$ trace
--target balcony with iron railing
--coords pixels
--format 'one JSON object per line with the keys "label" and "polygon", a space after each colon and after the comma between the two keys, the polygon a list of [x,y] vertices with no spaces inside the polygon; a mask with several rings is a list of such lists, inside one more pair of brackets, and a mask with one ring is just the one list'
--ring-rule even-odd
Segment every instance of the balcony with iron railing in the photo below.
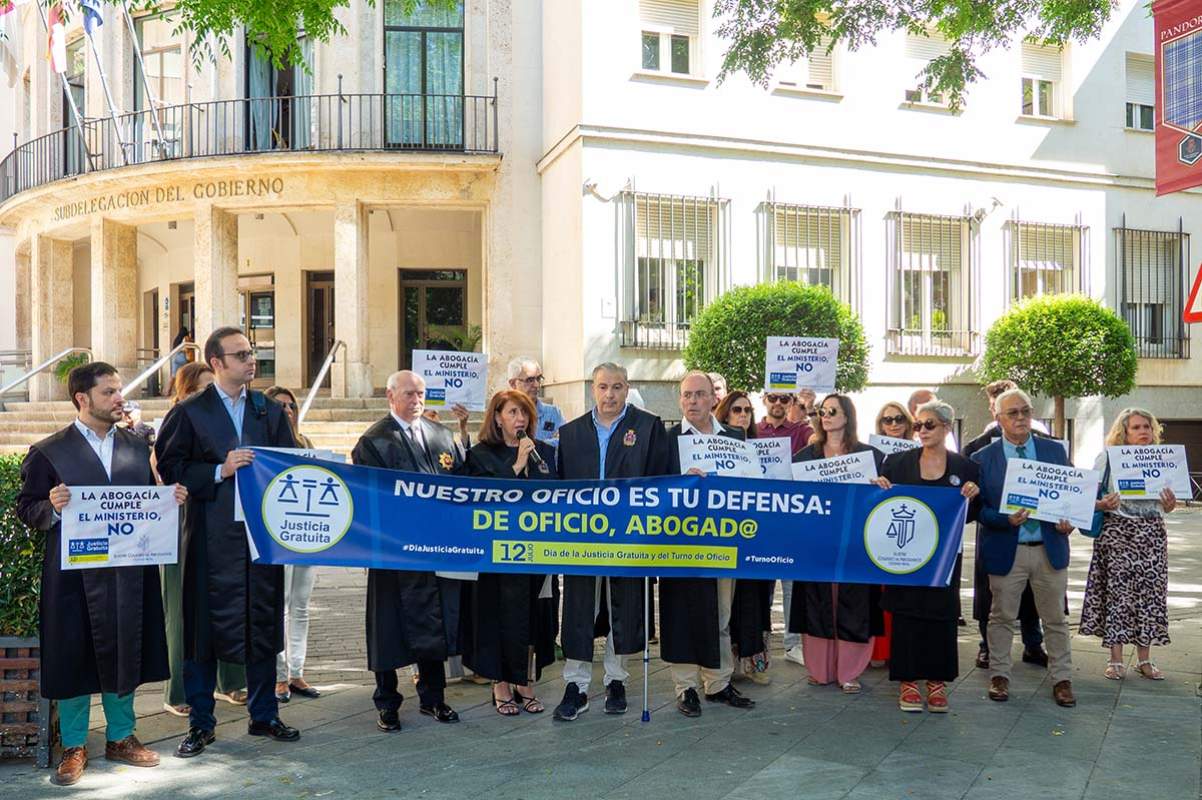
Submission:
{"label": "balcony with iron railing", "polygon": [[0,202],[18,193],[77,175],[127,166],[186,159],[250,154],[372,151],[475,154],[498,154],[496,80],[492,96],[432,94],[331,94],[234,99],[166,106],[111,117],[91,118],[18,145],[14,136],[14,150],[0,162]]}

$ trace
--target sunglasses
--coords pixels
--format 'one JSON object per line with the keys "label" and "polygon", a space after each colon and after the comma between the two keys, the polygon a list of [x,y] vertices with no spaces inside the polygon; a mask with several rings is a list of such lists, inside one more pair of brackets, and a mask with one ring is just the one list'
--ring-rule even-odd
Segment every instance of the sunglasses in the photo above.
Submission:
{"label": "sunglasses", "polygon": [[915,422],[914,426],[916,430],[923,430],[932,431],[941,426],[941,423],[931,420],[924,421],[919,421]]}
{"label": "sunglasses", "polygon": [[730,410],[731,413],[752,413],[754,409],[750,406],[732,406]]}
{"label": "sunglasses", "polygon": [[765,401],[772,404],[783,403],[790,403],[793,398],[789,395],[781,395],[771,394],[765,396]]}
{"label": "sunglasses", "polygon": [[290,409],[294,411],[297,410],[297,405],[295,402],[285,401],[280,401],[276,400],[282,407]]}
{"label": "sunglasses", "polygon": [[1005,416],[1013,420],[1023,418],[1028,418],[1032,416],[1033,410],[1030,406],[1017,409],[1013,409],[1003,412]]}
{"label": "sunglasses", "polygon": [[888,425],[895,425],[907,423],[907,418],[903,415],[897,415],[895,416],[885,416],[881,417],[881,423]]}
{"label": "sunglasses", "polygon": [[837,409],[818,409],[810,414],[812,416],[832,418],[839,416],[841,410]]}

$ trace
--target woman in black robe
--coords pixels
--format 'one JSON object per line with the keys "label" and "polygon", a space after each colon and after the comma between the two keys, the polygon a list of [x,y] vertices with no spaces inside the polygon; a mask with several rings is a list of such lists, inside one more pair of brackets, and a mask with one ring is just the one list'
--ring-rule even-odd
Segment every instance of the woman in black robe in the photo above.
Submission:
{"label": "woman in black robe", "polygon": [[[545,709],[534,693],[534,684],[544,667],[554,662],[557,630],[558,588],[552,575],[480,573],[476,581],[465,581],[462,598],[461,637],[464,664],[477,674],[493,680],[493,703],[500,715],[515,716],[523,709],[533,714]],[[528,396],[518,391],[502,391],[493,396],[486,410],[477,443],[469,451],[461,473],[471,476],[516,479],[554,479],[555,448],[526,435],[538,416]]]}
{"label": "woman in black robe", "polygon": [[[902,711],[920,712],[924,705],[916,681],[925,679],[927,688],[927,710],[936,713],[947,712],[946,683],[958,677],[957,619],[959,612],[960,565],[958,560],[950,582],[946,587],[890,586],[883,591],[882,606],[893,614],[890,679],[900,682],[899,705]],[[889,489],[892,484],[956,487],[969,502],[967,522],[975,520],[979,506],[978,466],[957,453],[948,451],[944,443],[954,421],[954,408],[940,401],[934,400],[919,406],[915,425],[922,447],[893,455],[886,460],[878,485]]]}
{"label": "woman in black robe", "polygon": [[[878,585],[822,582],[795,582],[791,598],[790,631],[801,634],[805,665],[810,674],[808,680],[813,685],[839,684],[843,692],[849,694],[859,693],[862,688],[859,677],[869,665],[872,652],[872,638],[884,634],[880,599],[881,589]],[[824,398],[818,409],[818,426],[810,444],[792,457],[795,463],[836,457],[864,451],[871,452],[879,474],[884,455],[878,450],[857,440],[856,409],[847,395],[831,394]]]}

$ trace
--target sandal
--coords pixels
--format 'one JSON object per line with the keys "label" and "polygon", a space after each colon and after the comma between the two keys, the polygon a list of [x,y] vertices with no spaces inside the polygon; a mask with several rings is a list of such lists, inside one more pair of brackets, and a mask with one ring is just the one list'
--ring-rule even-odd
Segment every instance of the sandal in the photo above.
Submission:
{"label": "sandal", "polygon": [[541,702],[536,696],[526,696],[514,689],[514,697],[515,701],[520,700],[522,709],[529,713],[536,714],[541,713],[545,710],[545,706]]}
{"label": "sandal", "polygon": [[1122,680],[1125,676],[1126,666],[1121,662],[1108,662],[1104,673],[1104,677],[1111,680]]}
{"label": "sandal", "polygon": [[931,713],[946,713],[948,710],[948,703],[946,691],[946,683],[938,681],[927,681],[927,710]]}
{"label": "sandal", "polygon": [[899,696],[899,709],[905,712],[921,712],[923,709],[923,702],[916,683],[914,682],[901,682]]}
{"label": "sandal", "polygon": [[859,681],[854,680],[842,684],[841,689],[844,694],[859,694],[862,690],[862,686]]}
{"label": "sandal", "polygon": [[492,702],[498,714],[505,716],[516,716],[520,714],[521,710],[514,698],[500,699],[494,693],[492,697]]}
{"label": "sandal", "polygon": [[1150,660],[1142,660],[1137,662],[1136,669],[1143,678],[1156,681],[1165,680],[1163,672]]}

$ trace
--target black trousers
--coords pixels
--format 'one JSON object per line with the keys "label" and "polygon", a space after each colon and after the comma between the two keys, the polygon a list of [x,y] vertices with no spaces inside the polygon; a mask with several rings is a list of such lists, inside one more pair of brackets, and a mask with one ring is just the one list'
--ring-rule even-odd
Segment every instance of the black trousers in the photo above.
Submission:
{"label": "black trousers", "polygon": [[[446,681],[443,661],[418,661],[416,665],[418,672],[417,692],[422,706],[435,706],[444,702]],[[373,701],[378,711],[397,711],[402,703],[403,697],[398,688],[397,670],[375,671],[376,688],[373,694]]]}

